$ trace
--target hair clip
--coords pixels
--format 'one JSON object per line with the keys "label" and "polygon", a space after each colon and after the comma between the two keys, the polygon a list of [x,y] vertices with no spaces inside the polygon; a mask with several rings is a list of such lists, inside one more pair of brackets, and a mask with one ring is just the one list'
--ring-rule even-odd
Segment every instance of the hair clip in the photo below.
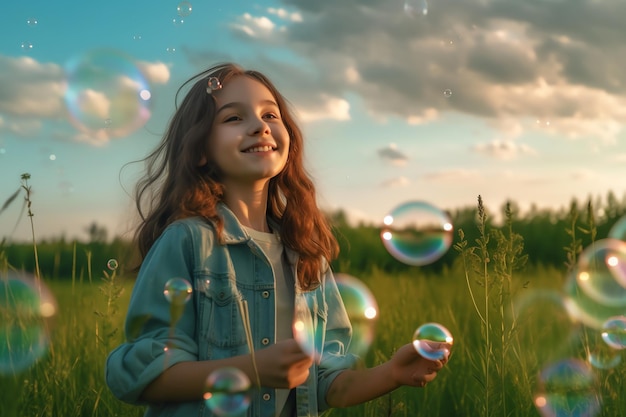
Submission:
{"label": "hair clip", "polygon": [[217,77],[209,77],[208,79],[207,86],[206,90],[207,94],[212,94],[213,91],[221,89],[223,87],[220,81]]}

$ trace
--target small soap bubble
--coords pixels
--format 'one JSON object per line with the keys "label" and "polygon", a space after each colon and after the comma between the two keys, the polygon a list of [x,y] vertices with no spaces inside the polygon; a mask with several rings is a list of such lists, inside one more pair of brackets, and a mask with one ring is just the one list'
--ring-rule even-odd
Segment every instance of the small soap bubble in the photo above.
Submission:
{"label": "small soap bubble", "polygon": [[616,316],[610,318],[603,324],[601,336],[605,343],[612,348],[618,350],[622,350],[626,348],[626,316]]}
{"label": "small soap bubble", "polygon": [[362,357],[368,352],[375,335],[375,329],[378,316],[378,306],[374,296],[367,286],[362,281],[355,277],[344,273],[337,273],[335,277],[338,289],[352,326],[352,339],[349,347],[348,352]]}
{"label": "small soap bubble", "polygon": [[578,416],[593,417],[599,414],[602,406],[598,392],[597,382],[591,365],[579,359],[564,359],[546,366],[539,375],[538,388],[534,398],[534,403],[541,416],[545,417]]}
{"label": "small soap bubble", "polygon": [[176,52],[176,48],[174,47],[167,47],[166,50],[166,52],[170,53],[174,53]]}
{"label": "small soap bubble", "polygon": [[428,2],[425,0],[405,0],[404,5],[404,11],[409,17],[424,16],[428,15]]}
{"label": "small soap bubble", "polygon": [[384,217],[380,236],[384,246],[391,255],[398,260],[409,265],[419,266],[429,264],[439,259],[449,248],[452,242],[453,226],[448,214],[432,204],[422,201],[409,201],[398,206]]}
{"label": "small soap bubble", "polygon": [[25,371],[42,358],[48,351],[50,338],[48,321],[57,313],[57,304],[52,294],[43,283],[25,272],[10,272],[8,276],[0,275],[0,375],[13,375]]}
{"label": "small soap bubble", "polygon": [[192,287],[191,283],[187,280],[183,278],[172,278],[166,282],[164,289],[164,295],[167,300],[173,305],[183,305],[188,302],[191,297],[192,293]]}
{"label": "small soap bubble", "polygon": [[33,49],[33,44],[29,41],[25,41],[21,43],[21,46],[22,50],[27,51],[29,51]]}
{"label": "small soap bubble", "polygon": [[425,323],[417,328],[413,336],[412,343],[418,353],[425,358],[431,360],[438,360],[443,359],[449,356],[451,346],[454,342],[452,335],[448,329],[439,323]]}
{"label": "small soap bubble", "polygon": [[213,371],[208,377],[205,383],[205,388],[203,397],[206,405],[216,416],[223,417],[239,416],[245,413],[250,406],[251,398],[251,384],[249,379],[246,374],[237,368],[233,367],[225,367]]}
{"label": "small soap bubble", "polygon": [[51,161],[55,161],[57,158],[55,154],[50,154],[49,156],[49,160]]}
{"label": "small soap bubble", "polygon": [[27,19],[27,25],[31,27],[37,26],[38,22],[38,19],[37,19],[33,17]]}
{"label": "small soap bubble", "polygon": [[133,40],[138,41],[142,40],[142,35],[138,34],[137,34],[133,36]]}
{"label": "small soap bubble", "polygon": [[174,26],[179,26],[184,24],[184,19],[175,17],[175,18],[172,19],[172,22]]}
{"label": "small soap bubble", "polygon": [[589,351],[587,358],[588,361],[594,368],[603,370],[612,369],[618,366],[621,362],[621,356],[619,352],[613,349],[606,347],[598,347]]}
{"label": "small soap bubble", "polygon": [[443,93],[445,98],[450,98],[452,95],[452,90],[450,89],[445,89]]}
{"label": "small soap bubble", "polygon": [[115,259],[109,259],[107,262],[107,268],[112,271],[114,271],[118,269],[119,265],[118,261]]}
{"label": "small soap bubble", "polygon": [[179,16],[184,17],[189,16],[192,12],[192,6],[190,2],[186,1],[183,1],[178,4],[177,8],[177,12]]}

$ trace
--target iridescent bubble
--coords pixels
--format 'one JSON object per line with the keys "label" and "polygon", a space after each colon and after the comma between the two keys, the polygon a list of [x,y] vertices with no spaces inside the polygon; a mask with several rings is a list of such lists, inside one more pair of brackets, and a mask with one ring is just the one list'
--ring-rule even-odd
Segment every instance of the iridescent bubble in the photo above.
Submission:
{"label": "iridescent bubble", "polygon": [[452,242],[453,226],[448,214],[432,204],[422,201],[409,201],[394,208],[383,220],[384,225],[381,230],[381,239],[388,252],[396,259],[406,264],[418,266],[432,263],[445,254]]}
{"label": "iridescent bubble", "polygon": [[418,353],[425,358],[431,360],[441,360],[449,355],[451,346],[453,343],[453,338],[449,330],[439,323],[425,323],[417,328],[413,336],[412,341],[413,345]]}
{"label": "iridescent bubble", "polygon": [[114,271],[118,269],[119,265],[118,261],[115,259],[109,259],[107,262],[107,268],[112,271]]}
{"label": "iridescent bubble", "polygon": [[452,95],[452,90],[450,89],[445,89],[443,93],[445,98],[450,98]]}
{"label": "iridescent bubble", "polygon": [[534,398],[535,407],[543,417],[562,417],[569,416],[592,417],[599,414],[601,407],[601,403],[598,391],[597,382],[593,370],[589,364],[579,359],[563,359],[547,366],[539,373],[538,388]]}
{"label": "iridescent bubble", "polygon": [[49,345],[49,321],[57,313],[57,303],[48,288],[39,280],[24,272],[15,273],[11,272],[6,276],[0,276],[0,375],[11,375],[24,371],[33,365],[47,353]]}
{"label": "iridescent bubble", "polygon": [[27,25],[32,27],[37,26],[38,22],[38,19],[37,19],[33,17],[27,19]]}
{"label": "iridescent bubble", "polygon": [[21,49],[24,51],[29,51],[33,49],[33,44],[29,41],[25,41],[21,43]]}
{"label": "iridescent bubble", "polygon": [[404,11],[409,17],[424,16],[428,15],[428,4],[427,0],[405,0],[404,5]]}
{"label": "iridescent bubble", "polygon": [[577,265],[578,273],[577,277],[580,288],[591,298],[604,305],[613,306],[626,306],[626,242],[620,240],[607,238],[595,241],[581,252]]}
{"label": "iridescent bubble", "polygon": [[579,285],[578,268],[574,268],[567,275],[564,287],[564,302],[570,316],[574,321],[582,323],[588,327],[598,330],[601,330],[603,324],[611,317],[623,314],[624,310],[624,306],[602,303],[593,298]]}
{"label": "iridescent bubble", "polygon": [[174,53],[176,52],[176,48],[174,47],[167,47],[166,50],[166,52],[170,53]]}
{"label": "iridescent bubble", "polygon": [[294,305],[293,332],[294,338],[299,345],[303,352],[310,356],[314,361],[319,362],[321,355],[321,334],[315,332],[315,324],[312,312],[315,301],[314,297],[311,292],[296,293]]}
{"label": "iridescent bubble", "polygon": [[617,239],[622,241],[626,241],[626,216],[622,216],[610,229],[607,237],[610,238]]}
{"label": "iridescent bubble", "polygon": [[206,406],[217,416],[239,416],[245,413],[249,407],[251,400],[251,386],[250,381],[246,374],[237,368],[231,367],[225,367],[213,371],[208,377],[205,384],[205,392],[203,396]]}
{"label": "iridescent bubble", "polygon": [[619,316],[611,317],[603,324],[601,336],[607,345],[614,349],[621,350],[626,348],[626,317],[622,315]]}
{"label": "iridescent bubble", "polygon": [[172,22],[174,26],[179,26],[184,24],[184,19],[180,18],[174,18],[173,17]]}
{"label": "iridescent bubble", "polygon": [[192,6],[190,2],[186,1],[183,1],[178,4],[177,8],[177,12],[181,17],[185,17],[190,15],[192,12]]}
{"label": "iridescent bubble", "polygon": [[150,117],[149,101],[141,98],[141,92],[149,89],[148,82],[132,58],[119,51],[108,49],[97,49],[76,57],[68,62],[66,67],[67,83],[65,101],[70,117],[70,121],[78,130],[95,138],[123,137],[133,132],[144,125]]}
{"label": "iridescent bubble", "polygon": [[[513,301],[512,317],[506,316],[507,320],[515,330],[516,338],[520,345],[519,353],[520,359],[526,361],[529,365],[538,362],[542,363],[560,356],[568,352],[572,345],[580,341],[579,327],[574,325],[574,321],[570,315],[566,305],[564,297],[560,291],[543,289],[524,289]],[[543,343],[549,337],[552,343]]]}
{"label": "iridescent bubble", "polygon": [[593,349],[590,349],[587,358],[588,361],[594,368],[603,370],[612,369],[619,365],[621,362],[621,356],[619,352],[613,349],[611,349],[605,345],[604,347],[597,347]]}
{"label": "iridescent bubble", "polygon": [[191,284],[187,279],[176,277],[178,278],[173,278],[167,281],[164,288],[164,295],[167,300],[173,305],[183,305],[188,302],[191,297],[193,289]]}
{"label": "iridescent bubble", "polygon": [[367,286],[359,279],[350,275],[341,273],[337,273],[335,277],[338,289],[352,326],[353,333],[348,352],[362,357],[367,353],[374,339],[376,323],[378,316],[378,306],[374,296]]}

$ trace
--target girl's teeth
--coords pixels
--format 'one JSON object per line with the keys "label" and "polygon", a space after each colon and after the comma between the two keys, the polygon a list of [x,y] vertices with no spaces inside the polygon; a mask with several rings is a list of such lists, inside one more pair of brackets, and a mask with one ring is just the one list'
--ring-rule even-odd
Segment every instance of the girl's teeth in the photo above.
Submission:
{"label": "girl's teeth", "polygon": [[265,146],[263,147],[255,147],[247,150],[245,151],[250,153],[254,152],[258,152],[271,151],[273,147],[269,146]]}

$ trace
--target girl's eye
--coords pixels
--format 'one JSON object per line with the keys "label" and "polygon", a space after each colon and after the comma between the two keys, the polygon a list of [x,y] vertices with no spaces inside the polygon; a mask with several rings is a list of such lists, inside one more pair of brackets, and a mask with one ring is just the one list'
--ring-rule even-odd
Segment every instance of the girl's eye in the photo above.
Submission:
{"label": "girl's eye", "polygon": [[240,117],[235,115],[231,116],[230,116],[225,119],[225,122],[235,121],[240,120]]}
{"label": "girl's eye", "polygon": [[267,113],[269,114],[265,114],[264,117],[267,118],[274,119],[278,119],[278,116],[276,114],[272,113]]}

